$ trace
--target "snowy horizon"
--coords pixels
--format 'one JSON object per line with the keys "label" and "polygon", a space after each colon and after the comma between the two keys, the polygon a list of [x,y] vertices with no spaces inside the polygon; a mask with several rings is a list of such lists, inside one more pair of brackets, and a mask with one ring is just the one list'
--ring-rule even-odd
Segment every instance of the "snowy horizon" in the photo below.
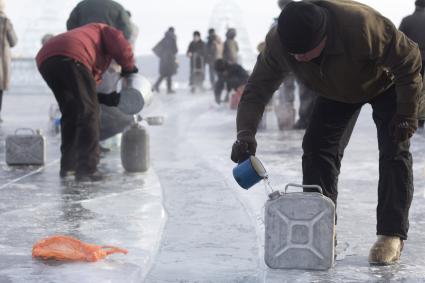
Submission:
{"label": "snowy horizon", "polygon": [[[118,0],[124,7],[132,13],[132,19],[139,28],[139,36],[135,52],[138,56],[152,54],[151,49],[163,36],[166,29],[170,26],[174,26],[178,37],[179,53],[184,54],[191,39],[194,30],[199,30],[204,38],[208,29],[219,15],[213,15],[213,10],[219,6],[233,4],[239,6],[240,10],[226,16],[230,23],[239,22],[245,27],[250,48],[254,53],[257,44],[263,40],[273,20],[280,13],[275,0],[265,2],[256,0],[213,0],[209,1],[189,0],[158,0],[154,1]],[[37,6],[30,0],[6,0],[6,13],[10,17],[19,37],[19,42],[17,47],[13,49],[13,56],[18,57],[33,57],[41,46],[40,40],[43,35],[47,33],[57,34],[65,31],[66,22],[70,12],[80,0],[66,0],[62,1],[44,0],[37,1]],[[397,27],[402,18],[414,11],[414,0],[403,2],[402,6],[400,1],[391,0],[387,1],[369,0],[362,0],[361,2],[374,8],[394,22]],[[219,34],[224,37],[223,31]]]}

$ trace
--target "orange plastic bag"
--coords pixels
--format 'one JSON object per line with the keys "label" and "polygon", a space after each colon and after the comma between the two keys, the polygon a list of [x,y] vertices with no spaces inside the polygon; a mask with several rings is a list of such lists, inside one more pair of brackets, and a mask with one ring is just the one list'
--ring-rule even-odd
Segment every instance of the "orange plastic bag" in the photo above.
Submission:
{"label": "orange plastic bag", "polygon": [[83,261],[94,262],[103,259],[110,254],[119,253],[128,254],[127,250],[111,246],[99,246],[85,243],[79,240],[69,236],[58,235],[46,238],[39,241],[33,246],[32,253],[32,257],[39,257],[43,259],[52,259],[62,261]]}

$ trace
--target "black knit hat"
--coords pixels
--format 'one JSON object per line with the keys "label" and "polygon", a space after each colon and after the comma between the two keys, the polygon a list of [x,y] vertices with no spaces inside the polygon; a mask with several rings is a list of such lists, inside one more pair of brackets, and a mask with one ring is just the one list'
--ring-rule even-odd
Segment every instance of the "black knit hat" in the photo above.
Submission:
{"label": "black knit hat", "polygon": [[308,52],[317,47],[326,34],[327,26],[327,13],[325,9],[311,3],[303,2],[290,2],[281,13],[278,20],[278,32],[283,45],[289,53],[300,54]]}
{"label": "black knit hat", "polygon": [[416,0],[415,5],[421,7],[425,7],[425,0]]}

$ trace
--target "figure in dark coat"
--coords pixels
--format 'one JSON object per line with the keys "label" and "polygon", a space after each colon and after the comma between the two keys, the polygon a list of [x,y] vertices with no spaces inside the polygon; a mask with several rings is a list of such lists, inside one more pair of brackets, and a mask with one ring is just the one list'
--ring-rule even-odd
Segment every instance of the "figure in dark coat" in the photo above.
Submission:
{"label": "figure in dark coat", "polygon": [[196,30],[193,34],[193,39],[189,45],[187,52],[187,55],[190,59],[190,76],[189,83],[191,87],[193,93],[197,87],[203,88],[203,82],[205,78],[205,72],[206,50],[206,46],[204,42],[201,38],[200,32]]}
{"label": "figure in dark coat", "polygon": [[178,51],[177,45],[177,41],[174,28],[170,27],[166,33],[163,39],[152,49],[154,53],[158,56],[160,61],[159,68],[159,72],[160,76],[154,85],[152,90],[159,92],[159,87],[163,79],[166,79],[167,83],[167,94],[176,93],[172,88],[172,76],[176,74],[178,66],[177,63],[176,55]]}
{"label": "figure in dark coat", "polygon": [[77,5],[72,11],[67,21],[67,31],[91,23],[103,23],[122,31],[126,39],[130,39],[132,32],[132,27],[129,15],[122,5],[112,0],[83,0],[77,4]]}
{"label": "figure in dark coat", "polygon": [[[422,65],[421,74],[424,78],[425,62],[425,4],[425,0],[418,0],[415,2],[416,8],[414,13],[404,18],[403,19],[400,25],[399,30],[405,33],[407,36],[418,44],[421,53],[422,61]],[[423,129],[425,120],[421,119],[418,122],[418,126]]]}
{"label": "figure in dark coat", "polygon": [[400,25],[399,30],[406,34],[408,37],[418,44],[421,53],[422,59],[422,67],[421,72],[422,76],[424,75],[425,51],[425,0],[417,0],[415,4],[416,4],[416,8],[414,13],[404,18],[403,19]]}

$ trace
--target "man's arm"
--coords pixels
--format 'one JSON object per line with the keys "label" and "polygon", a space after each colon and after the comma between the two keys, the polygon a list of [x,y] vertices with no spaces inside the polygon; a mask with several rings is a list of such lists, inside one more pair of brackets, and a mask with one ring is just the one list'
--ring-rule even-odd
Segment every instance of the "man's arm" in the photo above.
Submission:
{"label": "man's arm", "polygon": [[[419,49],[416,43],[412,41],[403,33],[397,30],[391,22],[384,20],[385,31],[389,35],[385,37],[380,36],[380,40],[376,40],[373,47],[373,52],[378,55],[378,62],[389,69],[394,76],[394,80],[397,94],[397,114],[409,117],[417,117],[419,95],[422,88],[422,79],[420,73],[422,61]],[[382,38],[387,38],[387,40],[382,40]]]}
{"label": "man's arm", "polygon": [[102,38],[105,48],[106,52],[122,67],[124,73],[130,72],[135,69],[135,63],[134,56],[132,48],[130,44],[126,39],[121,31],[110,26],[105,25],[102,30]]}
{"label": "man's arm", "polygon": [[7,25],[6,32],[7,36],[7,40],[10,47],[12,47],[16,46],[18,40],[14,29],[12,24],[8,18],[6,24]]}
{"label": "man's arm", "polygon": [[242,139],[246,137],[253,139],[256,133],[258,125],[262,117],[265,107],[282,81],[284,77],[289,71],[288,66],[282,66],[282,61],[277,61],[272,52],[272,49],[280,48],[280,46],[272,46],[277,43],[277,39],[271,39],[273,33],[269,33],[266,42],[266,47],[262,53],[258,56],[256,64],[252,73],[248,80],[238,108],[237,119],[237,125],[238,139]]}

